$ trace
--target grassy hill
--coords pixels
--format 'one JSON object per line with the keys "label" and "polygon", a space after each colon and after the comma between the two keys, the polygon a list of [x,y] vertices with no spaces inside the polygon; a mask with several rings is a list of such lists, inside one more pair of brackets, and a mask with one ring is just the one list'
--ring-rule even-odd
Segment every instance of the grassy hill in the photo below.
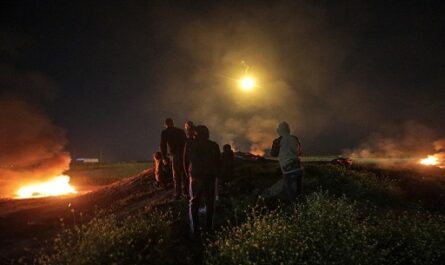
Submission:
{"label": "grassy hill", "polygon": [[[79,204],[79,208],[55,228],[52,236],[40,239],[40,247],[21,259],[21,263],[52,264],[442,264],[445,259],[445,179],[442,171],[383,169],[376,167],[360,166],[349,169],[333,166],[326,163],[305,162],[304,198],[296,202],[287,202],[283,196],[265,198],[261,196],[267,188],[280,179],[278,164],[273,161],[254,162],[237,161],[235,176],[221,192],[216,211],[216,232],[203,235],[201,240],[189,240],[187,234],[187,202],[171,200],[171,190],[164,191],[154,185],[150,171],[114,184],[100,193],[90,195],[89,203]],[[92,212],[91,205],[98,205]]]}

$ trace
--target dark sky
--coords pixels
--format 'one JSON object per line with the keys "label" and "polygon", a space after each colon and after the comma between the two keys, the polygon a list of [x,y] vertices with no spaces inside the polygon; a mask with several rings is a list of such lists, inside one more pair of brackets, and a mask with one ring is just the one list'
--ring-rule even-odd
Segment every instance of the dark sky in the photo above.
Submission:
{"label": "dark sky", "polygon": [[[399,129],[418,126],[433,131],[427,141],[443,138],[445,129],[445,79],[445,10],[439,1],[178,1],[15,1],[2,1],[0,10],[0,63],[2,75],[13,75],[19,81],[33,73],[43,81],[23,86],[0,84],[10,94],[16,94],[42,109],[56,125],[66,130],[69,143],[67,149],[75,156],[97,156],[101,153],[105,161],[146,160],[157,147],[163,120],[170,115],[181,127],[188,118],[209,125],[212,137],[222,144],[229,142],[244,150],[254,143],[263,149],[275,132],[276,121],[288,120],[295,133],[301,138],[307,154],[328,154],[356,148],[376,134],[397,139]],[[260,90],[249,98],[232,89],[231,78],[235,79],[243,72],[242,59],[251,66],[250,73],[259,75]]]}

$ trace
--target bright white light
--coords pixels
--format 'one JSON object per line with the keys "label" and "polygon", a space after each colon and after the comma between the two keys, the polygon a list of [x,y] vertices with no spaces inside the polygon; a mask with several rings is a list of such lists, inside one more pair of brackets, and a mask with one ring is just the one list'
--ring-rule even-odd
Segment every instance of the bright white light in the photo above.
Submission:
{"label": "bright white light", "polygon": [[243,77],[245,78],[241,79],[240,84],[241,88],[245,91],[252,91],[255,86],[255,82],[253,78],[249,77]]}

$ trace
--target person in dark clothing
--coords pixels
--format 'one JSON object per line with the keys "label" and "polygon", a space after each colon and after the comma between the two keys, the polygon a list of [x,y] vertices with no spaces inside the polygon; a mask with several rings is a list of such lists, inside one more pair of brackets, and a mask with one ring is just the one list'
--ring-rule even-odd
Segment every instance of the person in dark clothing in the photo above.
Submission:
{"label": "person in dark clothing", "polygon": [[172,170],[173,180],[175,191],[175,199],[179,199],[181,195],[181,189],[183,195],[187,198],[188,190],[188,181],[184,174],[184,169],[182,165],[182,161],[184,149],[186,138],[185,132],[181,129],[174,127],[173,119],[169,118],[165,120],[165,127],[167,128],[162,131],[161,136],[160,148],[163,160],[164,165],[171,164]]}
{"label": "person in dark clothing", "polygon": [[189,209],[190,229],[191,235],[197,235],[199,227],[198,218],[198,213],[200,201],[204,198],[207,213],[206,220],[206,230],[213,230],[214,205],[215,197],[215,182],[220,173],[220,150],[218,145],[216,142],[209,140],[209,129],[205,126],[200,125],[196,127],[196,139],[192,141],[187,142],[184,152],[184,165],[190,184],[189,193],[190,191]]}
{"label": "person in dark clothing", "polygon": [[[184,129],[186,134],[186,141],[185,145],[191,141],[195,140],[196,138],[196,133],[195,126],[193,122],[194,121],[186,121],[184,125]],[[188,169],[184,168],[184,172],[187,172],[187,170]],[[184,177],[189,181],[187,176]],[[188,198],[190,198],[189,192],[188,194]]]}
{"label": "person in dark clothing", "polygon": [[234,163],[234,152],[233,152],[231,147],[228,143],[223,146],[223,150],[221,158],[221,176],[219,180],[220,184],[223,184],[228,181],[233,177]]}
{"label": "person in dark clothing", "polygon": [[161,187],[166,188],[169,181],[171,181],[172,177],[171,166],[169,165],[164,165],[161,152],[155,152],[153,155],[154,163],[154,167],[155,179],[156,181]]}

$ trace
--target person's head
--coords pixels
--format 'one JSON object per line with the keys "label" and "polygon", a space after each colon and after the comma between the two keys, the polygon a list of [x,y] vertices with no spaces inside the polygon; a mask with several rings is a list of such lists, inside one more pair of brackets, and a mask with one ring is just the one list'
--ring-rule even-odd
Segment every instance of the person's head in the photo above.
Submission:
{"label": "person's head", "polygon": [[226,143],[223,147],[223,152],[230,152],[232,148],[231,149],[231,145],[227,144]]}
{"label": "person's head", "polygon": [[209,139],[209,130],[206,126],[202,125],[199,125],[195,127],[196,135],[196,139],[206,140]]}
{"label": "person's head", "polygon": [[164,125],[166,128],[170,128],[174,126],[173,119],[169,118],[167,118],[164,123]]}
{"label": "person's head", "polygon": [[193,130],[195,126],[194,125],[193,121],[186,121],[184,127],[184,128],[186,131]]}
{"label": "person's head", "polygon": [[290,128],[288,123],[284,121],[278,124],[277,132],[280,136],[289,135],[290,133]]}
{"label": "person's head", "polygon": [[196,136],[195,127],[193,122],[191,121],[187,121],[184,126],[184,128],[188,137],[191,138],[195,138]]}
{"label": "person's head", "polygon": [[161,160],[162,158],[162,153],[158,151],[156,152],[154,152],[153,155],[153,159],[156,160]]}

